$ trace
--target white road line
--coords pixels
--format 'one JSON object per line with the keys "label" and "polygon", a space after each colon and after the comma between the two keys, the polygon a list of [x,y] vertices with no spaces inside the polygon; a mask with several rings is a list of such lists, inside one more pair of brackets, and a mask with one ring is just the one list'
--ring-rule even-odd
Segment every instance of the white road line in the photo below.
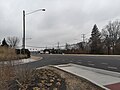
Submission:
{"label": "white road line", "polygon": [[88,65],[93,66],[96,64],[88,63]]}
{"label": "white road line", "polygon": [[102,63],[100,64],[108,65],[108,63]]}
{"label": "white road line", "polygon": [[109,66],[108,68],[113,69],[117,69],[117,67],[113,67]]}

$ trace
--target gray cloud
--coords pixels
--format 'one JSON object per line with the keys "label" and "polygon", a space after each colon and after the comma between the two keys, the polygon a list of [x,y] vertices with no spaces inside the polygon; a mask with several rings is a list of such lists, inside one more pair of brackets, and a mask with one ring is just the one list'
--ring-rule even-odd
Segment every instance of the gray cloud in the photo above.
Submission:
{"label": "gray cloud", "polygon": [[75,39],[81,40],[81,34],[84,33],[89,37],[92,29],[93,25],[96,24],[98,25],[100,29],[104,27],[107,22],[114,19],[119,19],[120,14],[119,9],[120,11],[120,5],[119,7],[120,0],[33,0],[1,0],[0,5],[0,39],[3,39],[4,37],[13,36],[17,36],[22,39],[22,10],[26,10],[26,13],[41,8],[46,8],[46,12],[37,12],[33,14],[26,16],[26,37],[28,38],[32,38],[31,40],[27,40],[27,45],[40,46],[45,46],[49,44],[49,46],[54,46],[59,41],[62,45],[66,43],[66,42],[71,43],[73,43],[77,41]]}

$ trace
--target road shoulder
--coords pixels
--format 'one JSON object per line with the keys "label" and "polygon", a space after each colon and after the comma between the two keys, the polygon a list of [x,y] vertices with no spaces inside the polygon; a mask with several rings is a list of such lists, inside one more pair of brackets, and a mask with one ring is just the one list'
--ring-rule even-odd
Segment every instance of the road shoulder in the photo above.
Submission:
{"label": "road shoulder", "polygon": [[42,60],[44,58],[39,56],[40,57],[37,56],[32,56],[32,54],[30,59],[32,59],[36,61],[37,60]]}

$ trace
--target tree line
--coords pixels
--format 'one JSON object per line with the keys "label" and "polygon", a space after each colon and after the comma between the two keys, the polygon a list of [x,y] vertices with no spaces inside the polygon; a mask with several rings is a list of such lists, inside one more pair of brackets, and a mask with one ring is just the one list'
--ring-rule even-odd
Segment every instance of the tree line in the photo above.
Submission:
{"label": "tree line", "polygon": [[72,46],[72,48],[69,47],[72,45],[66,44],[66,53],[83,53],[98,54],[120,54],[120,21],[118,20],[114,20],[116,21],[111,21],[100,31],[97,25],[95,24],[92,29],[91,36],[88,41],[89,42],[80,42]]}

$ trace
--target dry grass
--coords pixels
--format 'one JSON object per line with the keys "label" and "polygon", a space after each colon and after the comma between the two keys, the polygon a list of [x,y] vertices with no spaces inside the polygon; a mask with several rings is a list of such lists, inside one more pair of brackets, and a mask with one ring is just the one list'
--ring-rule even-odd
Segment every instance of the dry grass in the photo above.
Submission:
{"label": "dry grass", "polygon": [[7,60],[16,58],[17,56],[15,52],[15,49],[4,47],[0,47],[0,60]]}
{"label": "dry grass", "polygon": [[8,87],[8,81],[13,80],[11,79],[15,76],[14,73],[14,66],[13,68],[12,63],[8,63],[7,65],[3,63],[1,63],[0,66],[0,90],[8,90],[9,85]]}
{"label": "dry grass", "polygon": [[[4,63],[0,63],[0,90],[14,90],[14,89],[15,88],[10,86],[14,85],[17,85],[17,86],[22,88],[23,86],[24,88],[24,85],[19,83],[23,82],[22,83],[28,82],[28,84],[30,79],[31,81],[32,70],[27,67],[27,66],[24,68],[18,66],[14,66],[14,62],[13,64],[12,61],[8,61],[10,62],[6,64]],[[17,84],[16,83],[16,81],[18,81]],[[19,89],[15,89],[16,90],[17,90]],[[16,86],[15,87],[16,88]]]}
{"label": "dry grass", "polygon": [[[38,72],[35,71],[37,70],[32,70],[28,67],[20,68],[22,67],[17,67],[17,68],[11,65],[13,64],[10,63],[7,65],[2,64],[2,67],[0,67],[0,90],[30,90],[26,88],[31,87],[30,85],[32,85],[32,88],[34,83],[33,81],[36,80],[38,80],[38,79],[39,78],[35,76],[35,74],[41,78],[42,79],[39,80],[41,83],[37,83],[39,84],[43,83],[44,85],[44,82],[42,82],[43,81],[50,78],[51,74],[52,76],[56,76],[53,74],[55,73],[64,79],[65,79],[65,84],[63,84],[67,87],[64,90],[106,90],[104,89],[103,89],[98,86],[97,86],[89,81],[83,78],[75,76],[67,72],[62,71],[56,68],[50,67],[45,67],[47,68],[43,69],[43,71],[41,70]],[[9,82],[8,84],[8,81],[14,81],[17,83],[13,83]],[[56,90],[62,90],[64,89],[55,89]],[[35,90],[42,90],[40,89],[34,89]],[[43,90],[48,90],[46,89],[42,89]],[[55,90],[53,89],[51,89],[51,90]],[[46,77],[48,76],[49,78]],[[36,88],[36,86],[34,87],[35,88]],[[52,69],[52,73],[51,71]],[[38,78],[36,79],[34,78]]]}
{"label": "dry grass", "polygon": [[[0,47],[0,90],[9,90],[8,87],[9,89],[8,81],[10,81],[16,77],[17,70],[19,72],[14,66],[14,62],[12,62],[12,60],[16,60],[20,59],[25,58],[28,56],[26,55],[17,55],[15,51],[15,49],[11,48],[4,47]],[[21,71],[19,74],[22,73]],[[8,62],[5,62],[6,61]]]}
{"label": "dry grass", "polygon": [[27,58],[27,55],[21,55],[23,54],[17,55],[14,48],[0,47],[0,61],[14,60],[25,58]]}

